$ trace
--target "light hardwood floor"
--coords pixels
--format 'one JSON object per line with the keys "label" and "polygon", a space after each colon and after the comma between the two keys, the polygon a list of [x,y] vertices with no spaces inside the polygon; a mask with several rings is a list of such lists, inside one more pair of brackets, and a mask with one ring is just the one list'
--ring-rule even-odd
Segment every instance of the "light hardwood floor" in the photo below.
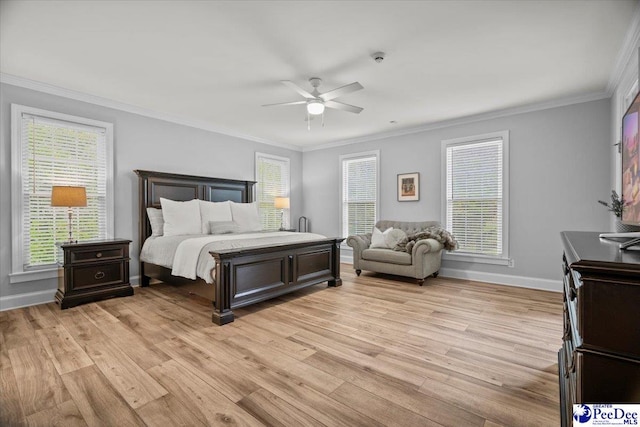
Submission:
{"label": "light hardwood floor", "polygon": [[342,265],[344,285],[336,289],[318,285],[298,293],[235,311],[236,322],[222,327],[212,324],[210,304],[163,284],[136,289],[133,297],[111,299],[62,311],[53,303],[0,313],[0,426],[24,425],[189,426],[201,425],[372,426],[559,426],[559,414],[556,353],[562,343],[562,294],[443,278],[428,279],[423,287],[401,279],[364,273],[356,278],[349,265]]}

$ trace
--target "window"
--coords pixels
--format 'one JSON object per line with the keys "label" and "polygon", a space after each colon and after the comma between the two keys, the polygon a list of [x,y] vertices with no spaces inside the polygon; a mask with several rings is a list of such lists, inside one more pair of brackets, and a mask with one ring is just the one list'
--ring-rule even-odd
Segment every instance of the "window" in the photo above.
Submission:
{"label": "window", "polygon": [[259,208],[262,228],[265,230],[276,230],[280,228],[282,217],[285,229],[290,221],[290,209],[275,209],[274,202],[275,197],[289,197],[290,189],[290,159],[256,152],[255,174],[257,183],[257,200]]}
{"label": "window", "polygon": [[379,181],[378,177],[379,161],[379,151],[342,156],[340,158],[342,173],[341,200],[341,229],[343,237],[356,234],[371,233],[378,216],[378,197]]}
{"label": "window", "polygon": [[111,236],[113,231],[112,168],[112,124],[26,107],[13,104],[12,109],[12,218],[13,253],[12,266],[13,273],[12,282],[27,280],[19,278],[20,273],[46,269],[51,270],[58,260],[58,251],[55,243],[68,240],[68,213],[66,208],[51,207],[51,190],[54,185],[82,186],[86,188],[87,207],[73,208],[72,228],[74,237],[79,240],[99,239]]}
{"label": "window", "polygon": [[443,180],[444,188],[443,215],[447,230],[453,233],[459,245],[459,250],[451,254],[449,258],[467,257],[469,261],[493,263],[506,265],[509,263],[508,254],[508,131],[443,141]]}

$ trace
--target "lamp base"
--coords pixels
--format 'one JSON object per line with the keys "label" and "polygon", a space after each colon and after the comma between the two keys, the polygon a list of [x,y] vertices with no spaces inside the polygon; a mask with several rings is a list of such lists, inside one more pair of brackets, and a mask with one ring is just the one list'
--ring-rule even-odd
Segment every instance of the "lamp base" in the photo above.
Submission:
{"label": "lamp base", "polygon": [[69,240],[65,243],[77,243],[78,241],[77,239],[73,239],[72,234],[72,220],[73,212],[71,207],[69,207],[68,210],[68,224]]}

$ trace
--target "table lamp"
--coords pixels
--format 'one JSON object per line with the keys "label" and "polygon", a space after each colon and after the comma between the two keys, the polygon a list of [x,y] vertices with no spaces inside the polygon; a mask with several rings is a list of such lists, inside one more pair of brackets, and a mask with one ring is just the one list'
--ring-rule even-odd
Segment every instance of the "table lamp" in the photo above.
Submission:
{"label": "table lamp", "polygon": [[72,225],[73,207],[87,207],[86,191],[85,187],[75,186],[52,186],[51,202],[51,206],[58,207],[68,207],[68,213],[69,243],[74,243],[78,241],[72,238]]}
{"label": "table lamp", "polygon": [[275,197],[274,201],[274,205],[276,209],[280,209],[281,213],[281,223],[280,230],[284,230],[284,209],[289,209],[290,205],[290,201],[288,197]]}

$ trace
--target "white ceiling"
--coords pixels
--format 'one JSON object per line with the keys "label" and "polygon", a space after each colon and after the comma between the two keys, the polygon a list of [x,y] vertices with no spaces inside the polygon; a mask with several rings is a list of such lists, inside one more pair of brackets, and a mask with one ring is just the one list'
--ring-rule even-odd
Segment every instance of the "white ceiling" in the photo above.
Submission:
{"label": "white ceiling", "polygon": [[[0,8],[0,72],[202,123],[228,133],[304,147],[369,136],[502,109],[604,92],[638,1],[254,1],[2,1]],[[324,129],[316,119],[307,131],[304,105],[266,108],[261,104],[303,100],[299,95],[278,81],[291,80],[308,89],[308,77],[323,78],[322,92],[359,80],[365,88],[336,100],[365,108],[360,115],[328,109]],[[373,61],[371,53],[384,50],[388,56],[381,64]]]}

